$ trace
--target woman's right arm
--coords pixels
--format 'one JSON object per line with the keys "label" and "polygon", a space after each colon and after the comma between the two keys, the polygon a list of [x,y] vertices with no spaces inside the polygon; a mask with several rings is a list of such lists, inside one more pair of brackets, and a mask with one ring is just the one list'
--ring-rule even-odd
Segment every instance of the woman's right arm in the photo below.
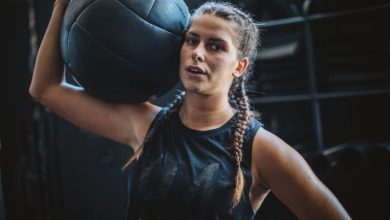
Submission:
{"label": "woman's right arm", "polygon": [[83,91],[61,84],[63,78],[64,66],[60,50],[60,32],[63,18],[67,5],[67,0],[56,0],[54,4],[52,15],[45,34],[38,52],[31,84],[30,87],[30,94],[38,101],[55,113],[80,127],[84,128],[92,132],[114,140],[121,143],[129,145],[135,150],[141,145],[151,122],[157,114],[160,108],[147,102],[135,105],[121,104],[114,104],[105,102],[89,95]]}

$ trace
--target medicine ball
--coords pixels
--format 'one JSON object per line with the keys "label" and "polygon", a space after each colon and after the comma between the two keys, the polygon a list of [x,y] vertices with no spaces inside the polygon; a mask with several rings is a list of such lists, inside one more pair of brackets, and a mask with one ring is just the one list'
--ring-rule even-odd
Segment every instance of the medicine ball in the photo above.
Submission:
{"label": "medicine ball", "polygon": [[128,103],[138,103],[150,100],[162,95],[175,85],[178,80],[180,49],[189,21],[190,15],[187,5],[181,0],[71,0],[64,16],[61,33],[61,51],[67,69],[87,92],[106,101]]}

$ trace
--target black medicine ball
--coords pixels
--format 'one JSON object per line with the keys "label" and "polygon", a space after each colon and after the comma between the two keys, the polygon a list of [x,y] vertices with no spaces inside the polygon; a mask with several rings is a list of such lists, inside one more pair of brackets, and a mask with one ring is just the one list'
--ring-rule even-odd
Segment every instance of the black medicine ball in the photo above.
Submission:
{"label": "black medicine ball", "polygon": [[186,5],[182,0],[72,0],[69,4],[64,17],[61,36],[61,51],[67,69],[84,88],[89,93],[107,101],[129,103],[137,103],[151,100],[162,95],[175,85],[178,80],[180,49],[189,22],[190,14]]}

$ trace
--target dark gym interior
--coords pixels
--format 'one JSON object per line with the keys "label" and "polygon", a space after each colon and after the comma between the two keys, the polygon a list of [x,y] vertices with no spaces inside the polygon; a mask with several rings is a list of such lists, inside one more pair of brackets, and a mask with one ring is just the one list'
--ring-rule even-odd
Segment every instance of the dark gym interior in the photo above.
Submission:
{"label": "dark gym interior", "polygon": [[[259,23],[262,39],[254,74],[249,87],[250,102],[261,115],[261,119],[267,129],[278,135],[302,154],[315,172],[339,199],[354,220],[389,219],[390,175],[390,0],[231,0],[236,4],[251,12]],[[121,168],[132,152],[128,147],[89,133],[63,120],[34,101],[28,92],[35,56],[51,13],[54,0],[1,0],[0,5],[1,35],[0,98],[0,220],[125,220],[126,216],[128,172],[123,172]],[[288,220],[297,218],[282,204],[271,193],[255,217],[259,220]],[[187,1],[188,6],[191,10],[205,1],[199,0]],[[155,102],[162,105],[171,98],[169,94]]]}

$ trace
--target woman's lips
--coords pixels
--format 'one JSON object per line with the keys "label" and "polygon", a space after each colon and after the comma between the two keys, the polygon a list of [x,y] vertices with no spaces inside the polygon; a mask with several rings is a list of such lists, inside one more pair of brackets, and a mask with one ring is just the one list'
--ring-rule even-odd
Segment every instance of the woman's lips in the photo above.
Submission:
{"label": "woman's lips", "polygon": [[199,67],[194,65],[189,65],[191,66],[188,66],[184,69],[191,74],[196,75],[206,75],[206,73],[203,69]]}

